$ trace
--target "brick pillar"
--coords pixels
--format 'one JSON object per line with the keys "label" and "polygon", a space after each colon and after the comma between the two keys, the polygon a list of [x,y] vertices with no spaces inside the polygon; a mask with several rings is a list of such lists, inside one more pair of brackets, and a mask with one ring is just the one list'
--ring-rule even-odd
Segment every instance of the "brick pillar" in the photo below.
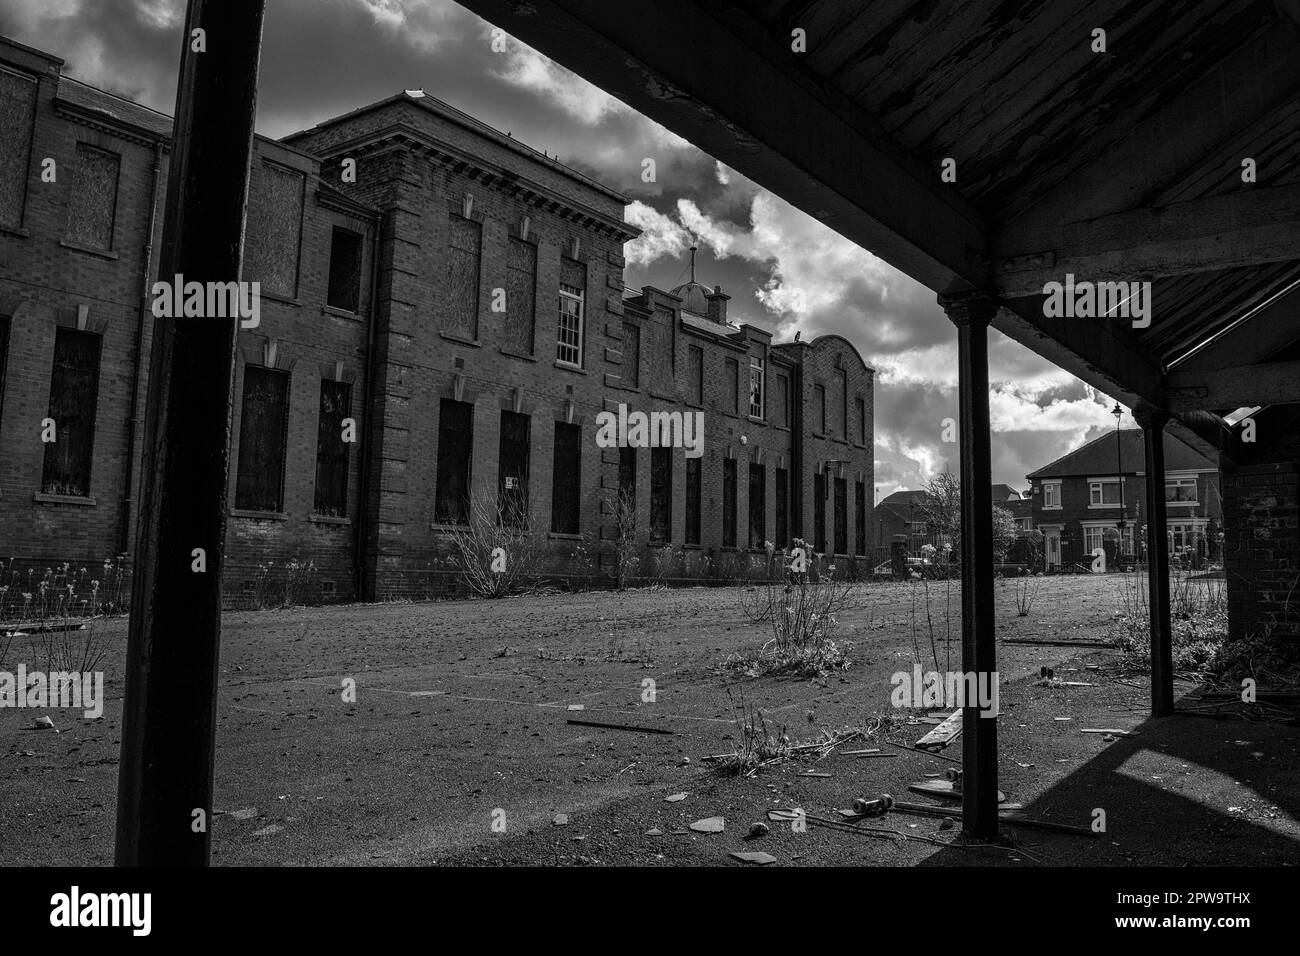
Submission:
{"label": "brick pillar", "polygon": [[[979,292],[953,296],[939,296],[939,302],[958,330],[959,362],[962,560],[962,669],[991,681],[996,670],[994,619],[992,496],[987,345],[987,329],[998,308],[996,300]],[[963,829],[970,837],[996,840],[998,833],[997,748],[996,719],[981,717],[978,706],[963,707]]]}

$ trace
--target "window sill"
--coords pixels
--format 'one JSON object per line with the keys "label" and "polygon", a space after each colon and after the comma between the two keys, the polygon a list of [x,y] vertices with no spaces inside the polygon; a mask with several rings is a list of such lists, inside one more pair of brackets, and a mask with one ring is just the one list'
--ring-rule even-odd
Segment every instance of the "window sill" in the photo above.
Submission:
{"label": "window sill", "polygon": [[735,546],[723,546],[718,550],[722,553],[740,553],[740,549]]}
{"label": "window sill", "polygon": [[268,291],[264,289],[259,284],[259,296],[264,299],[268,299],[275,302],[301,308],[302,303],[300,299]]}
{"label": "window sill", "polygon": [[476,348],[481,348],[481,342],[475,339],[469,337],[447,332],[439,332],[441,338],[463,345]]}
{"label": "window sill", "polygon": [[461,532],[469,530],[469,524],[452,524],[431,522],[429,526],[432,531],[443,533]]}
{"label": "window sill", "polygon": [[590,374],[586,369],[556,360],[553,363],[554,367],[564,371],[585,376]]}
{"label": "window sill", "polygon": [[681,546],[684,550],[703,551],[703,546],[698,543],[685,543]]}
{"label": "window sill", "polygon": [[257,520],[266,520],[283,521],[288,519],[288,515],[284,512],[243,509],[234,508],[229,511],[230,516],[238,518]]}
{"label": "window sill", "polygon": [[766,425],[767,421],[765,418],[751,414],[748,417],[750,422],[761,425]]}
{"label": "window sill", "polygon": [[119,254],[106,249],[102,249],[85,245],[64,239],[58,242],[61,247],[111,261],[115,261],[120,258]]}
{"label": "window sill", "polygon": [[313,523],[332,525],[342,525],[346,526],[352,524],[352,519],[345,517],[317,514],[314,513],[308,516],[308,520]]}
{"label": "window sill", "polygon": [[5,235],[17,238],[30,238],[30,231],[24,228],[18,227],[12,227],[0,225],[0,235]]}
{"label": "window sill", "polygon": [[363,314],[327,305],[321,307],[321,314],[354,321],[364,321],[365,317]]}
{"label": "window sill", "polygon": [[503,348],[499,348],[499,353],[509,357],[534,363],[538,361],[535,356],[513,351]]}
{"label": "window sill", "polygon": [[580,533],[575,533],[548,532],[547,539],[556,540],[576,541],[580,542],[584,539]]}
{"label": "window sill", "polygon": [[1047,511],[1057,511],[1062,510],[1062,505],[1044,505],[1040,510]]}
{"label": "window sill", "polygon": [[60,504],[91,507],[96,506],[97,502],[93,496],[76,496],[41,493],[36,493],[32,496],[34,502],[46,504]]}

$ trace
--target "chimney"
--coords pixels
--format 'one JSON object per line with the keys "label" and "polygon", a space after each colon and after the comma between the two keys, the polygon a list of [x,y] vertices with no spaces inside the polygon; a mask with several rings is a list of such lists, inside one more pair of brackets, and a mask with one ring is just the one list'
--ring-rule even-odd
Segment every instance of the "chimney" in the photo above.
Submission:
{"label": "chimney", "polygon": [[713,293],[706,293],[707,311],[707,319],[722,324],[726,324],[727,318],[727,302],[730,297],[721,291],[720,285],[715,285]]}

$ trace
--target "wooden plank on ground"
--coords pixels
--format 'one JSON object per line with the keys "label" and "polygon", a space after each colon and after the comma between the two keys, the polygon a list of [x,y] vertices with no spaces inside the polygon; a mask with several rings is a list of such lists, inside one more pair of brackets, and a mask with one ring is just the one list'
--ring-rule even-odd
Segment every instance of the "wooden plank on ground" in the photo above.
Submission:
{"label": "wooden plank on ground", "polygon": [[962,732],[962,709],[958,708],[940,724],[917,741],[915,747],[922,749],[943,749]]}

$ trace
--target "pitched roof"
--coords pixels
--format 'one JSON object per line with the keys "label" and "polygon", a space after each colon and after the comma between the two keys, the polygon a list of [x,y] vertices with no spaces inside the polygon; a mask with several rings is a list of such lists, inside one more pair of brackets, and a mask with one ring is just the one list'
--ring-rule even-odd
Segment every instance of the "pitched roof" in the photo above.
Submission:
{"label": "pitched roof", "polygon": [[992,485],[992,496],[994,501],[999,502],[1020,498],[1020,492],[1008,485],[999,483]]}
{"label": "pitched roof", "polygon": [[60,76],[58,91],[58,99],[90,112],[103,116],[106,120],[140,129],[159,138],[170,138],[172,130],[172,119],[166,115],[119,96],[86,84],[69,76]]}
{"label": "pitched roof", "polygon": [[913,490],[901,490],[893,493],[881,500],[880,505],[901,505],[905,507],[913,501],[918,501],[929,497],[929,492],[923,489],[917,489]]}
{"label": "pitched roof", "polygon": [[[1118,466],[1123,474],[1134,474],[1145,469],[1145,453],[1142,429],[1123,429],[1117,442],[1114,432],[1109,432],[1027,475],[1028,479],[1077,476],[1115,475]],[[1217,469],[1217,464],[1166,432],[1164,436],[1165,467],[1167,471],[1202,469]]]}

